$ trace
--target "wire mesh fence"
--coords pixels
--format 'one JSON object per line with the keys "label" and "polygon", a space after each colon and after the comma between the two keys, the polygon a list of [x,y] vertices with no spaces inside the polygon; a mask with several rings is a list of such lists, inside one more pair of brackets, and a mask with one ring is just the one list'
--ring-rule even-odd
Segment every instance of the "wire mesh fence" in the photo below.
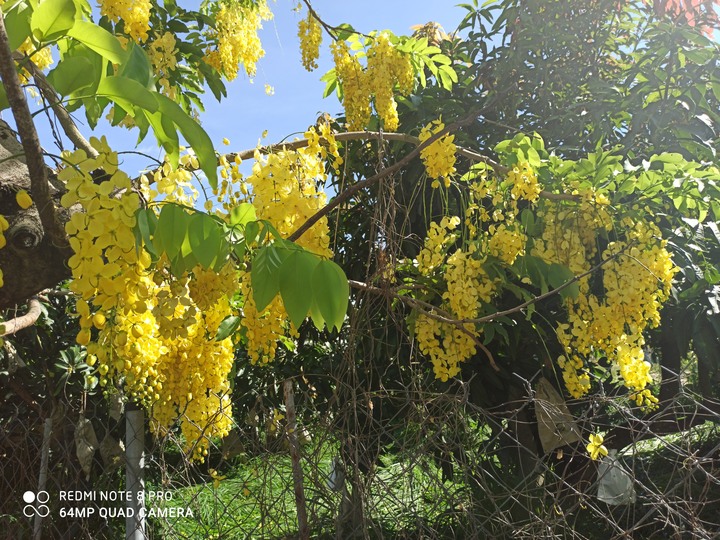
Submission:
{"label": "wire mesh fence", "polygon": [[[541,372],[530,378],[514,377],[512,399],[496,407],[478,406],[474,395],[480,387],[474,377],[440,389],[427,389],[424,365],[408,363],[399,379],[373,384],[355,372],[358,364],[345,362],[329,373],[275,380],[246,403],[230,436],[212,443],[204,463],[191,462],[174,432],[161,439],[145,436],[144,532],[132,538],[180,539],[301,538],[709,538],[720,535],[720,438],[718,404],[684,390],[653,413],[642,413],[626,396],[600,396],[563,403],[553,382]],[[0,436],[1,476],[0,538],[126,538],[127,497],[124,461],[124,424],[100,410],[105,401],[66,398],[51,404],[36,396],[24,396],[13,378],[4,381]],[[603,432],[610,455],[593,461],[587,449],[589,433]],[[315,394],[320,384],[330,384],[334,392],[324,401]]]}

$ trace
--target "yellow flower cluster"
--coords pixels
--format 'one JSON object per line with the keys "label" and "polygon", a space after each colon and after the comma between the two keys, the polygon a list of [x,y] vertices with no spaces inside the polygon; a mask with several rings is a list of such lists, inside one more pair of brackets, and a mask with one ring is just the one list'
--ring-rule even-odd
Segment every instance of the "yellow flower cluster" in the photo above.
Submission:
{"label": "yellow flower cluster", "polygon": [[394,90],[397,84],[398,92],[402,95],[407,95],[413,90],[414,82],[414,73],[408,55],[399,52],[390,41],[389,36],[384,32],[377,35],[368,53],[367,62],[367,76],[370,82],[374,96],[374,103],[376,111],[383,122],[383,129],[390,132],[397,131],[399,124],[399,119],[397,111],[397,104],[394,97]]}
{"label": "yellow flower cluster", "polygon": [[[284,238],[289,236],[310,217],[326,205],[327,197],[320,185],[326,179],[325,162],[321,157],[328,151],[320,145],[320,139],[313,128],[304,134],[309,142],[308,146],[294,151],[283,151],[263,157],[257,152],[251,174],[246,181],[252,185],[252,200],[258,219],[268,220]],[[332,253],[329,248],[329,236],[327,219],[323,217],[310,228],[297,242],[302,247],[321,256],[330,257]]]}
{"label": "yellow flower cluster", "polygon": [[192,299],[194,316],[187,318],[185,330],[186,336],[166,339],[159,336],[160,352],[168,351],[157,359],[157,367],[163,385],[159,400],[152,404],[153,430],[163,433],[178,420],[186,443],[186,450],[192,450],[194,459],[203,459],[211,437],[227,435],[232,427],[229,375],[234,361],[234,353],[231,338],[217,342],[214,338],[222,321],[232,313],[229,297],[238,287],[236,271],[233,264],[227,264],[219,274],[211,270],[202,270],[192,276],[190,294],[197,294],[203,308]]}
{"label": "yellow flower cluster", "polygon": [[112,22],[116,23],[122,20],[124,23],[124,29],[125,33],[138,43],[145,41],[148,37],[150,13],[152,6],[150,0],[99,0],[101,15],[108,17]]}
{"label": "yellow flower cluster", "polygon": [[494,284],[483,268],[483,261],[473,257],[474,250],[467,251],[457,250],[447,259],[447,265],[444,277],[448,289],[442,296],[452,314],[459,319],[468,319],[477,317],[481,303],[489,303],[495,290]]}
{"label": "yellow flower cluster", "polygon": [[251,291],[250,272],[245,272],[242,277],[240,290],[244,299],[242,325],[246,332],[248,356],[253,364],[266,364],[272,361],[276,355],[278,341],[287,334],[295,335],[288,317],[281,298],[278,294],[262,312],[258,311]]}
{"label": "yellow flower cluster", "polygon": [[164,202],[172,202],[192,207],[197,199],[199,194],[192,182],[193,177],[191,171],[199,169],[199,162],[193,152],[189,151],[180,156],[179,167],[175,168],[169,163],[167,156],[161,167],[153,171],[153,187],[147,175],[142,175],[140,179],[140,190],[146,201],[154,200],[159,196],[163,196]]}
{"label": "yellow flower cluster", "polygon": [[[421,353],[430,357],[436,378],[444,382],[460,373],[459,364],[474,355],[476,351],[476,347],[473,337],[456,325],[436,320],[423,313],[416,318],[414,331]],[[475,333],[471,324],[465,325],[469,331]]]}
{"label": "yellow flower cluster", "polygon": [[256,6],[243,4],[227,0],[222,3],[216,17],[216,28],[217,48],[207,53],[205,57],[206,62],[225,76],[229,80],[234,80],[237,76],[239,65],[243,65],[248,76],[254,78],[256,71],[256,64],[265,54],[257,32],[262,28],[262,22],[273,19],[273,15],[265,0],[260,0]]}
{"label": "yellow flower cluster", "polygon": [[[429,276],[442,267],[446,290],[442,295],[442,308],[458,320],[469,319],[477,317],[481,304],[490,302],[495,291],[495,285],[484,270],[483,265],[484,259],[479,257],[473,244],[466,252],[458,248],[446,259],[446,250],[458,239],[457,234],[451,233],[460,223],[460,218],[444,216],[439,224],[435,222],[431,223],[423,248],[414,262],[421,275]],[[460,372],[459,364],[472,356],[476,351],[475,341],[479,333],[474,324],[468,323],[462,327],[436,319],[422,312],[415,321],[414,332],[421,352],[429,357],[433,365],[434,373],[439,380],[446,381]]]}
{"label": "yellow flower cluster", "polygon": [[[456,152],[456,146],[454,143],[454,135],[446,134],[426,147],[421,150],[421,158],[425,166],[428,176],[434,179],[431,187],[436,188],[440,186],[439,178],[444,178],[444,184],[446,188],[450,186],[451,178],[455,172]],[[419,135],[419,139],[421,143],[426,141],[433,135],[438,133],[446,127],[443,122],[438,119],[423,127]]]}
{"label": "yellow flower cluster", "polygon": [[[60,202],[67,209],[78,203],[85,212],[74,212],[65,227],[73,253],[68,262],[74,277],[69,288],[87,302],[92,301],[97,308],[107,311],[115,307],[120,297],[124,294],[127,280],[132,280],[138,264],[146,268],[151,261],[145,252],[136,252],[134,235],[135,213],[139,206],[139,196],[132,191],[129,177],[117,168],[117,154],[109,153],[105,139],[91,138],[91,144],[101,154],[96,158],[91,158],[82,150],[64,154],[64,159],[71,165],[61,171],[58,176],[65,184],[67,190]],[[81,331],[77,340],[83,344],[89,342],[92,324],[88,314],[80,319]],[[90,173],[97,169],[103,169],[110,178],[96,185]]]}
{"label": "yellow flower cluster", "polygon": [[[561,363],[570,394],[577,398],[589,390],[590,383],[585,371],[585,363],[603,355],[619,368],[619,373],[626,387],[633,391],[632,397],[641,405],[652,407],[658,401],[645,387],[652,382],[649,363],[645,360],[643,331],[647,328],[657,327],[660,322],[659,311],[663,302],[668,298],[672,280],[676,271],[655,224],[638,222],[627,219],[623,224],[628,230],[623,241],[611,242],[601,256],[607,262],[603,268],[604,298],[599,298],[586,291],[568,305],[568,323],[559,325],[557,331],[558,339],[565,349],[566,357]],[[579,382],[577,372],[583,373]]]}
{"label": "yellow flower cluster", "polygon": [[175,100],[176,94],[175,88],[171,87],[169,79],[170,75],[177,68],[177,53],[175,36],[170,32],[165,32],[161,37],[151,42],[148,48],[148,55],[153,66],[153,70],[162,89],[162,93]]}
{"label": "yellow flower cluster", "polygon": [[604,457],[608,455],[608,451],[604,444],[604,437],[600,434],[590,434],[589,439],[589,443],[586,448],[592,460],[596,460],[601,457]]}
{"label": "yellow flower cluster", "polygon": [[375,109],[383,123],[383,130],[391,132],[397,130],[399,122],[394,94],[395,88],[402,95],[408,95],[414,88],[415,76],[409,55],[401,52],[393,45],[387,33],[382,32],[375,37],[367,52],[367,67],[363,67],[345,42],[336,42],[331,45],[337,78],[343,89],[343,104],[345,108],[348,130],[365,130],[370,119],[371,111],[371,101],[374,95]]}
{"label": "yellow flower cluster", "polygon": [[[44,47],[38,50],[29,36],[18,48],[18,52],[22,53],[30,57],[33,63],[42,71],[49,67],[53,62],[53,60],[50,46]],[[27,83],[30,78],[30,73],[24,68],[19,71],[19,78],[22,83]]]}
{"label": "yellow flower cluster", "polygon": [[[66,226],[74,255],[68,260],[74,276],[69,288],[80,296],[76,304],[81,329],[76,341],[88,348],[88,365],[97,365],[101,385],[106,386],[112,382],[123,385],[127,395],[147,408],[151,417],[151,427],[155,432],[164,433],[178,422],[186,443],[186,449],[196,459],[202,459],[207,452],[210,437],[226,435],[231,428],[229,375],[234,357],[230,338],[218,342],[214,338],[222,320],[232,313],[229,298],[239,287],[236,270],[229,264],[219,272],[197,268],[188,276],[173,281],[161,258],[154,272],[150,271],[151,258],[145,250],[136,248],[134,235],[135,215],[140,203],[138,195],[131,191],[130,178],[117,168],[117,154],[110,151],[106,142],[94,138],[90,141],[99,153],[98,158],[90,158],[81,150],[65,154],[63,158],[71,165],[58,174],[68,190],[60,202],[67,207],[79,204],[84,212],[74,212]],[[110,178],[96,185],[90,173],[101,167]]]}
{"label": "yellow flower cluster", "polygon": [[339,172],[340,168],[344,161],[339,152],[339,147],[329,122],[326,118],[325,120],[319,122],[317,132],[314,127],[304,133],[309,142],[309,146],[315,148],[319,148],[320,157],[324,160],[329,159],[332,166],[335,172]]}
{"label": "yellow flower cluster", "polygon": [[[596,229],[590,227],[582,212],[576,208],[570,208],[547,201],[543,209],[538,212],[537,216],[543,220],[544,226],[541,238],[535,240],[532,255],[540,257],[547,263],[558,263],[568,267],[576,275],[586,272],[590,267],[588,256],[583,239],[591,235],[594,243]],[[586,278],[580,281],[581,291],[587,287],[588,280]]]}
{"label": "yellow flower cluster", "polygon": [[351,131],[365,129],[370,120],[371,112],[371,91],[367,74],[357,58],[352,54],[346,42],[342,41],[334,41],[331,46],[337,77],[342,85],[343,93],[343,105],[345,110],[347,129]]}
{"label": "yellow flower cluster", "polygon": [[[232,209],[247,198],[249,191],[248,186],[244,179],[244,175],[240,171],[241,159],[237,154],[231,162],[226,155],[221,155],[219,159],[221,180],[218,186],[213,190],[213,194],[225,212],[229,213]],[[209,200],[205,202],[205,209],[210,212],[213,208],[213,202]]]}
{"label": "yellow flower cluster", "polygon": [[310,11],[305,19],[300,20],[298,27],[298,36],[300,39],[300,46],[302,58],[302,64],[307,71],[312,71],[318,67],[317,61],[319,57],[322,38],[322,30],[320,24]]}
{"label": "yellow flower cluster", "polygon": [[488,250],[489,254],[501,260],[509,266],[513,265],[517,257],[525,254],[525,245],[527,241],[527,236],[519,230],[518,226],[502,223],[496,226],[492,224],[489,228],[491,235],[488,244]]}
{"label": "yellow flower cluster", "polygon": [[439,223],[435,222],[431,223],[427,233],[423,248],[418,255],[415,262],[417,268],[420,274],[425,276],[429,276],[437,269],[441,267],[445,260],[447,247],[457,240],[457,235],[448,233],[456,228],[460,223],[460,218],[456,216],[450,217],[444,216]]}
{"label": "yellow flower cluster", "polygon": [[512,186],[511,190],[511,194],[514,199],[524,199],[533,202],[537,201],[542,191],[542,186],[538,181],[536,174],[526,161],[515,166],[508,172],[507,177]]}
{"label": "yellow flower cluster", "polygon": [[[257,218],[269,221],[283,237],[289,236],[310,217],[326,205],[326,196],[320,185],[326,178],[324,158],[331,154],[337,163],[339,156],[336,143],[330,131],[324,131],[321,126],[322,139],[313,127],[305,133],[309,146],[293,151],[283,151],[263,157],[257,152],[251,175],[247,179],[247,183],[252,186],[251,200],[255,208]],[[274,359],[278,340],[289,332],[291,336],[295,334],[279,295],[261,312],[257,310],[250,288],[250,276],[247,272],[241,279],[241,291],[244,299],[242,326],[246,329],[248,352],[252,362],[266,363]],[[323,257],[332,257],[327,219],[322,217],[296,243],[302,247]],[[327,148],[321,144],[321,139],[328,140]]]}

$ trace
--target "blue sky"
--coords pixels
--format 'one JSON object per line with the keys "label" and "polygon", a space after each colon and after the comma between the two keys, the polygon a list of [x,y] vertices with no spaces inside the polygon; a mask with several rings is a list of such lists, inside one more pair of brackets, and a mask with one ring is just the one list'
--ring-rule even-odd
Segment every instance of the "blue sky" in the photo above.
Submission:
{"label": "blue sky", "polygon": [[[271,5],[276,19],[266,22],[261,37],[267,55],[260,61],[254,83],[241,76],[228,87],[228,99],[221,103],[206,101],[206,112],[202,117],[203,125],[217,143],[225,136],[231,140],[233,149],[250,148],[254,146],[263,130],[268,129],[268,138],[262,142],[275,142],[296,132],[301,132],[314,123],[320,112],[337,113],[341,107],[334,97],[322,98],[324,84],[318,79],[333,66],[328,47],[329,38],[324,36],[319,68],[310,74],[301,66],[296,24],[303,15],[291,11],[293,3],[288,0],[279,0]],[[456,27],[465,11],[455,7],[455,2],[432,0],[383,0],[350,1],[316,0],[312,5],[324,20],[333,26],[346,21],[362,32],[387,29],[397,34],[409,34],[413,25],[434,21],[450,31]],[[273,86],[276,93],[272,96],[265,95],[265,83]]]}
{"label": "blue sky", "polygon": [[[342,109],[335,96],[322,99],[324,85],[319,78],[333,66],[328,46],[330,38],[324,34],[319,69],[309,73],[301,66],[296,24],[304,14],[293,11],[296,0],[268,0],[275,17],[273,21],[265,22],[260,36],[267,55],[259,62],[255,79],[251,82],[242,70],[237,79],[228,85],[228,97],[218,104],[210,92],[205,95],[206,111],[200,115],[200,121],[219,151],[227,150],[236,151],[255,147],[264,130],[268,133],[262,144],[268,144],[301,135],[304,130],[315,122],[320,112],[335,114]],[[464,9],[455,7],[455,1],[437,0],[370,0],[358,1],[316,0],[311,4],[324,20],[331,25],[350,23],[360,32],[388,29],[397,34],[411,34],[411,26],[432,21],[439,23],[448,31],[453,31],[465,13]],[[93,133],[84,122],[84,114],[79,111],[74,115],[82,132],[88,137],[92,135],[107,135],[112,148],[119,151],[135,149],[137,131],[114,128],[101,121]],[[123,168],[131,177],[144,167],[152,167],[153,163],[147,159],[125,154]],[[37,119],[41,142],[49,153],[56,152],[52,136],[42,114]],[[137,149],[160,159],[162,154],[156,145],[151,132]],[[275,94],[269,97],[265,91],[266,83],[274,87]],[[231,147],[224,147],[221,141],[226,136],[231,142]],[[4,116],[7,120],[10,115],[7,110]]]}

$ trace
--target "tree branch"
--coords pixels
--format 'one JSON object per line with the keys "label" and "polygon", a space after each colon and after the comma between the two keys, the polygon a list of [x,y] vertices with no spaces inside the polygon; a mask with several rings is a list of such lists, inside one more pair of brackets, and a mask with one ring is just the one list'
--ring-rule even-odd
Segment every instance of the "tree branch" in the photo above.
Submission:
{"label": "tree branch", "polygon": [[[390,289],[377,287],[353,280],[348,280],[349,285],[354,288],[389,297],[395,298],[429,317],[429,318],[455,325],[464,333],[471,337],[476,345],[485,353],[492,368],[496,371],[501,371],[496,363],[492,354],[489,350],[474,332],[462,325],[456,325],[454,320],[449,313],[428,303],[407,296],[403,296]],[[438,312],[443,314],[438,316]]]}
{"label": "tree branch", "polygon": [[[467,117],[448,126],[440,132],[434,135],[421,144],[418,138],[408,134],[365,131],[348,132],[335,134],[335,140],[341,142],[374,139],[380,141],[394,141],[412,144],[417,147],[398,162],[382,170],[375,175],[359,182],[337,195],[329,204],[312,216],[288,238],[292,241],[296,240],[310,228],[320,219],[345,202],[360,190],[401,169],[419,154],[426,147],[449,132],[454,130],[471,121],[476,117],[476,113],[472,113]],[[283,151],[291,151],[306,147],[310,142],[305,139],[285,143],[281,143],[224,155],[228,161],[232,161],[237,157],[244,160],[253,158],[256,152],[265,155]],[[510,169],[496,162],[489,157],[462,147],[457,147],[457,153],[475,162],[483,162],[490,166],[499,175],[506,175]],[[579,201],[580,197],[570,194],[554,193],[542,190],[540,196],[549,200]]]}
{"label": "tree branch", "polygon": [[94,158],[98,156],[98,152],[90,144],[77,127],[74,121],[62,103],[57,93],[40,69],[36,66],[28,56],[15,53],[14,58],[22,62],[22,66],[30,71],[42,96],[52,109],[56,115],[60,124],[69,140],[73,143],[76,148],[84,150],[88,156]]}
{"label": "tree branch", "polygon": [[[353,131],[334,134],[335,140],[341,142],[360,140],[394,141],[407,143],[417,146],[421,144],[419,138],[408,134],[391,132],[371,131]],[[233,161],[237,155],[241,160],[252,159],[257,151],[263,155],[307,147],[309,142],[306,138],[286,143],[280,143],[253,149],[249,149],[236,153],[225,154],[227,161]],[[462,147],[457,147],[457,153],[473,161],[486,163],[490,166],[499,174],[506,174],[510,169],[483,155]],[[439,136],[444,135],[448,131],[443,131]],[[437,138],[432,138],[432,141],[437,140]]]}
{"label": "tree branch", "polygon": [[364,188],[372,185],[384,178],[400,170],[408,164],[419,155],[422,150],[448,133],[470,123],[477,117],[478,111],[471,111],[467,116],[455,122],[448,125],[442,130],[434,134],[406,155],[405,157],[374,175],[358,182],[336,196],[332,201],[309,218],[294,232],[287,239],[291,241],[296,241],[319,220],[350,199],[351,197]]}
{"label": "tree branch", "polygon": [[520,312],[529,306],[560,293],[564,289],[595,272],[608,263],[622,255],[636,243],[632,242],[623,249],[603,260],[593,267],[561,285],[543,294],[534,297],[518,305],[503,311],[496,312],[482,317],[470,319],[457,319],[449,312],[427,302],[398,294],[396,289],[377,287],[353,280],[348,280],[349,284],[353,288],[396,299],[419,311],[429,317],[440,322],[456,326],[472,337],[475,342],[486,354],[493,368],[497,371],[499,370],[491,353],[472,331],[465,327],[469,324],[481,324],[490,322],[500,317],[511,315]]}
{"label": "tree branch", "polygon": [[38,211],[41,223],[45,232],[53,243],[59,246],[67,246],[67,239],[64,231],[57,218],[54,206],[50,196],[48,178],[41,147],[28,105],[21,87],[10,47],[4,19],[0,23],[0,74],[18,131],[24,151],[30,179],[32,196]]}
{"label": "tree branch", "polygon": [[5,336],[13,334],[21,330],[29,327],[35,324],[42,312],[41,307],[41,303],[37,297],[33,297],[28,300],[28,311],[23,315],[7,321],[0,323],[0,336]]}

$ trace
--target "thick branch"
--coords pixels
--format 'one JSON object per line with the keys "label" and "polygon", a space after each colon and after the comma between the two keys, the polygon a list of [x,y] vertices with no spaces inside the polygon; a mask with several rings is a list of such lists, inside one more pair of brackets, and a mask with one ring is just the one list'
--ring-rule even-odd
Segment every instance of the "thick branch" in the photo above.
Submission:
{"label": "thick branch", "polygon": [[40,301],[35,297],[28,300],[28,310],[26,314],[4,322],[0,323],[0,328],[4,329],[0,332],[0,336],[4,336],[13,334],[23,329],[30,327],[36,323],[42,311]]}
{"label": "thick branch", "polygon": [[22,90],[11,51],[3,18],[0,22],[0,74],[15,121],[24,151],[30,178],[32,195],[38,211],[41,222],[45,232],[56,245],[67,245],[67,240],[63,229],[58,221],[50,195],[47,173],[39,140],[26,99]]}
{"label": "thick branch", "polygon": [[[402,133],[373,131],[356,131],[350,132],[338,133],[334,135],[336,141],[343,142],[357,140],[369,140],[402,142],[419,146],[421,143],[420,139],[411,135]],[[255,149],[250,149],[235,153],[226,154],[226,158],[231,161],[237,156],[244,160],[253,158],[256,151],[263,155],[274,153],[281,151],[296,150],[300,148],[307,147],[310,142],[306,139],[302,139],[290,142],[275,144],[262,147]],[[501,165],[490,158],[462,147],[457,147],[457,153],[475,162],[483,162],[489,165],[499,174],[505,174],[510,170],[506,167]]]}

